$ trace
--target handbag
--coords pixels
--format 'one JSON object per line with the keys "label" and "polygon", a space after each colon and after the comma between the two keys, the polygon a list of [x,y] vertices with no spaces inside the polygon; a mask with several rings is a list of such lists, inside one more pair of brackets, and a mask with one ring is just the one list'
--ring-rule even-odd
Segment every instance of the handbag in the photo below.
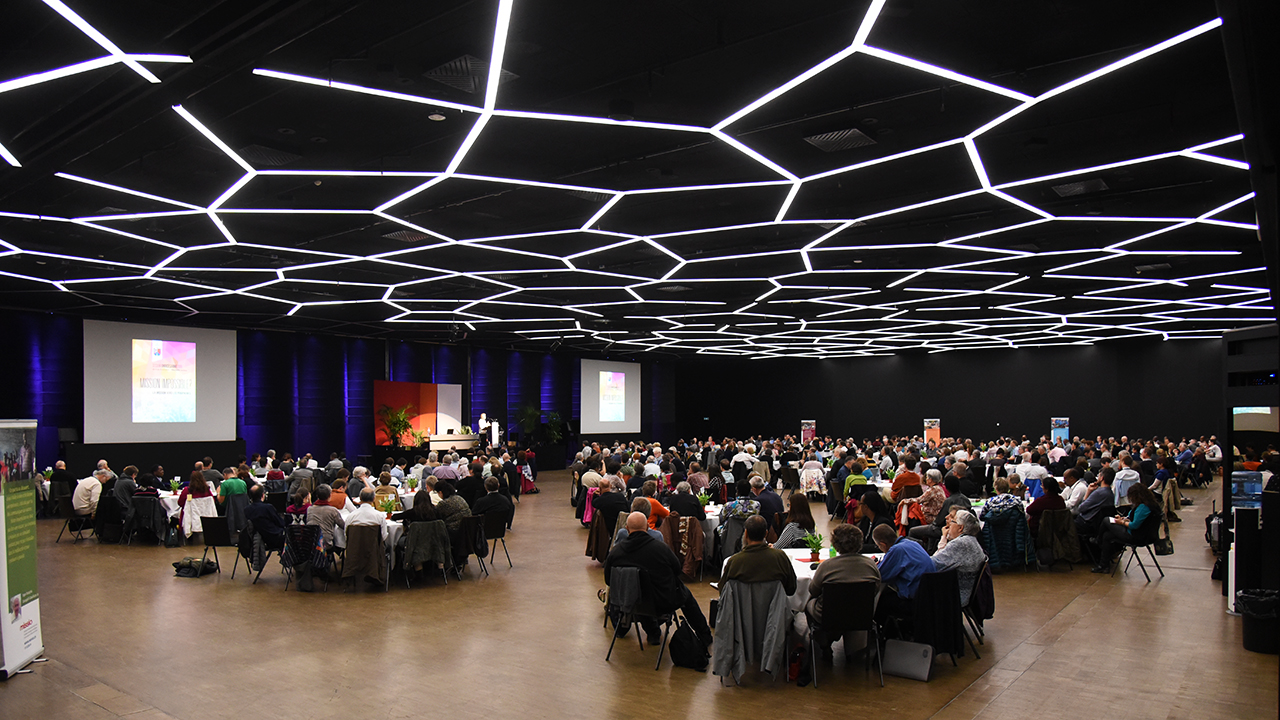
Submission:
{"label": "handbag", "polygon": [[1153,543],[1153,547],[1154,551],[1157,556],[1165,556],[1174,554],[1174,547],[1169,532],[1167,519],[1163,524],[1164,537],[1157,537]]}
{"label": "handbag", "polygon": [[882,673],[890,675],[928,682],[933,664],[934,651],[932,645],[891,639],[886,641],[882,664]]}
{"label": "handbag", "polygon": [[684,617],[680,617],[678,626],[669,640],[669,646],[670,656],[674,665],[694,669],[698,671],[705,671],[710,657],[706,651],[706,646],[701,643]]}

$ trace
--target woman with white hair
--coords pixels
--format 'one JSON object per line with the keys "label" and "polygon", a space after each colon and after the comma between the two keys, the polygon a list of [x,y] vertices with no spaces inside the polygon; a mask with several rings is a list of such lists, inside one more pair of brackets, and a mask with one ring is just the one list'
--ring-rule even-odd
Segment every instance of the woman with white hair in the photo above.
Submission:
{"label": "woman with white hair", "polygon": [[944,532],[946,543],[932,556],[938,573],[956,568],[958,573],[961,606],[966,605],[982,564],[987,561],[987,557],[976,537],[980,530],[979,522],[975,515],[967,510],[957,510],[948,517]]}

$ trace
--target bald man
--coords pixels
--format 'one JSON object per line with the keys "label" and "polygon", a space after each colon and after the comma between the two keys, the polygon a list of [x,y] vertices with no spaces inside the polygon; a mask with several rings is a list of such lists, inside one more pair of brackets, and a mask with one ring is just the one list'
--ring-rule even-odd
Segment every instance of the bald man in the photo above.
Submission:
{"label": "bald man", "polygon": [[[701,642],[709,646],[712,641],[711,631],[697,601],[681,581],[682,568],[678,559],[667,545],[649,534],[648,519],[643,512],[632,512],[627,517],[625,526],[628,533],[627,537],[611,549],[604,562],[604,572],[606,584],[610,582],[611,572],[614,567],[638,567],[647,577],[654,608],[658,614],[666,614],[680,608]],[[652,645],[661,641],[658,624],[653,617],[638,617]]]}

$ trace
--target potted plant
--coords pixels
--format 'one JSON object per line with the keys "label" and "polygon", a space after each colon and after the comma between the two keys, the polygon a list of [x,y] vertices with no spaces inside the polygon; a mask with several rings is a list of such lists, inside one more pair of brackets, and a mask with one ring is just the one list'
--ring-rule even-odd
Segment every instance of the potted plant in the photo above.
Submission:
{"label": "potted plant", "polygon": [[704,492],[698,494],[697,498],[701,505],[705,508],[709,503],[711,498],[710,495]]}
{"label": "potted plant", "polygon": [[810,533],[804,537],[804,541],[811,551],[810,561],[816,562],[820,560],[820,553],[823,546],[824,539],[823,535]]}
{"label": "potted plant", "polygon": [[383,423],[382,432],[386,435],[389,443],[392,447],[400,447],[404,435],[412,429],[412,418],[416,414],[413,404],[405,405],[399,408],[393,408],[384,404],[378,408],[376,415]]}
{"label": "potted plant", "polygon": [[406,479],[406,483],[411,493],[415,491],[418,485],[418,479],[412,476],[410,476]]}
{"label": "potted plant", "polygon": [[176,479],[171,479],[170,484],[171,490],[175,495],[180,493],[180,489],[181,485],[180,481]]}
{"label": "potted plant", "polygon": [[397,502],[395,497],[389,495],[384,497],[384,498],[378,506],[380,510],[386,513],[386,516],[389,520],[396,509]]}
{"label": "potted plant", "polygon": [[411,437],[415,447],[426,447],[429,443],[429,437],[427,432],[411,429],[406,432]]}

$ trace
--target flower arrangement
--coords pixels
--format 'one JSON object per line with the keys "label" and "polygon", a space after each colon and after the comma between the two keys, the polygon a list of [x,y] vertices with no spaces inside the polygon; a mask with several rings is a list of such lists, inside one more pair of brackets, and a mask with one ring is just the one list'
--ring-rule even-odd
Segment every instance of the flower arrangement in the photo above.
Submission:
{"label": "flower arrangement", "polygon": [[709,503],[711,498],[709,494],[704,493],[700,493],[696,496],[698,500],[703,507],[707,506]]}
{"label": "flower arrangement", "polygon": [[406,480],[407,485],[410,491],[415,491],[418,485],[418,479],[414,477],[410,476]]}
{"label": "flower arrangement", "polygon": [[396,497],[388,495],[378,504],[379,509],[389,515],[396,511],[397,502]]}
{"label": "flower arrangement", "polygon": [[181,483],[176,479],[172,479],[170,482],[171,489],[174,494],[178,494],[180,491]]}

